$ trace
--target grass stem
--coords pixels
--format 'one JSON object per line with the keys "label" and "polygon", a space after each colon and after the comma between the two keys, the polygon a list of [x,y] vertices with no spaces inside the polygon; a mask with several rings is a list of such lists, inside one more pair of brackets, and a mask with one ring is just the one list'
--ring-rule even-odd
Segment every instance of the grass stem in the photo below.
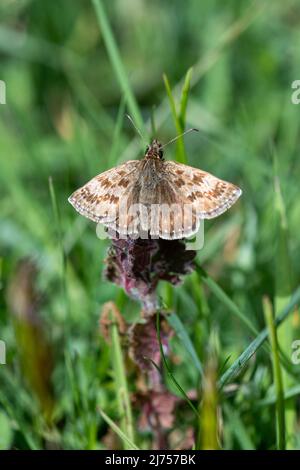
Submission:
{"label": "grass stem", "polygon": [[277,446],[278,450],[285,450],[286,443],[285,422],[285,415],[284,392],[283,385],[282,374],[279,357],[278,341],[272,306],[270,301],[266,296],[263,300],[263,305],[266,324],[269,332],[269,337],[271,346],[273,369],[274,378],[276,394],[277,425]]}
{"label": "grass stem", "polygon": [[[111,311],[111,335],[114,373],[119,414],[121,418],[121,428],[128,438],[129,441],[134,443],[134,430],[132,413],[129,392],[127,383],[126,372],[124,364],[118,325],[113,315]],[[124,450],[128,450],[132,449],[130,444],[128,448],[128,442],[124,441]]]}
{"label": "grass stem", "polygon": [[133,91],[125,69],[125,67],[122,61],[120,52],[117,45],[114,35],[109,22],[107,16],[102,0],[91,0],[94,6],[101,31],[107,50],[114,71],[127,102],[129,110],[135,123],[144,135],[145,133],[143,120]]}

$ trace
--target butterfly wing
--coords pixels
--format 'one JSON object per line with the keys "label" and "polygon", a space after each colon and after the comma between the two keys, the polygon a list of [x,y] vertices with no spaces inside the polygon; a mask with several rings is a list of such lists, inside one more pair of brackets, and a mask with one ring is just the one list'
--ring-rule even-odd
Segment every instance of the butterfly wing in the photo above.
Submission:
{"label": "butterfly wing", "polygon": [[241,194],[240,188],[228,182],[221,180],[206,172],[189,166],[170,161],[135,160],[127,162],[117,167],[98,175],[76,191],[70,196],[69,201],[79,213],[96,222],[101,222],[110,229],[122,235],[136,236],[149,232],[152,237],[158,237],[166,239],[179,239],[193,235],[198,231],[201,219],[207,219],[216,217],[226,211],[238,198]]}
{"label": "butterfly wing", "polygon": [[77,190],[67,199],[80,214],[96,222],[100,222],[106,225],[112,224],[116,219],[120,202],[128,196],[132,192],[132,188],[138,179],[138,170],[140,161],[128,161],[116,167],[102,173],[92,179],[82,187]]}
{"label": "butterfly wing", "polygon": [[167,161],[165,164],[165,171],[168,176],[168,180],[171,186],[176,188],[184,204],[192,204],[193,209],[200,219],[210,219],[219,216],[232,206],[242,194],[242,190],[233,184],[220,179],[202,170],[172,161]]}

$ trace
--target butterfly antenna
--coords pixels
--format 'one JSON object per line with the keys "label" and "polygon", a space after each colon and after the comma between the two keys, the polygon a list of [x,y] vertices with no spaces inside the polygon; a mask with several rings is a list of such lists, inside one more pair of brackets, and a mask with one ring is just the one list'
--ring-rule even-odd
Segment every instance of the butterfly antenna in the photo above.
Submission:
{"label": "butterfly antenna", "polygon": [[129,114],[125,114],[125,115],[129,120],[143,141],[147,141],[146,140],[142,134],[139,128],[138,128]]}
{"label": "butterfly antenna", "polygon": [[161,147],[163,148],[172,143],[181,137],[193,131],[199,132],[199,129],[195,128],[191,128],[187,130],[181,134],[172,139],[168,142]]}

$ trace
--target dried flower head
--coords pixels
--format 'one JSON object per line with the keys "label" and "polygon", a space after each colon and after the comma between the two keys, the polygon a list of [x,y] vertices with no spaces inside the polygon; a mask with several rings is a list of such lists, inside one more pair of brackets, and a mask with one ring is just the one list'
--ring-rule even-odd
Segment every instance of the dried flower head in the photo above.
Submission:
{"label": "dried flower head", "polygon": [[190,250],[186,250],[184,241],[180,240],[146,239],[112,239],[112,244],[106,261],[107,265],[105,275],[107,279],[123,287],[128,295],[142,302],[144,310],[150,312],[154,311],[158,308],[156,297],[155,290],[160,280],[164,280],[169,282],[174,285],[179,284],[181,276],[191,272],[194,268],[193,261],[197,252]]}
{"label": "dried flower head", "polygon": [[139,426],[141,430],[169,429],[173,426],[175,416],[174,413],[176,404],[179,399],[166,390],[158,391],[154,390],[150,390],[146,393],[140,393],[135,396],[135,404],[141,409],[141,413],[139,421]]}

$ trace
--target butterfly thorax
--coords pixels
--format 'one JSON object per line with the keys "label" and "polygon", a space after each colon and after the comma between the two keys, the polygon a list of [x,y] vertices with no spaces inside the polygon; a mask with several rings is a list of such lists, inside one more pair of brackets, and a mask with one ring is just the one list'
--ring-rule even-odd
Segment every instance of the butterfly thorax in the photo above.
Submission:
{"label": "butterfly thorax", "polygon": [[163,154],[162,145],[158,140],[154,139],[151,144],[152,145],[147,146],[144,159],[150,159],[162,160],[163,158]]}
{"label": "butterfly thorax", "polygon": [[164,166],[165,162],[157,158],[151,157],[145,157],[140,163],[140,174],[137,183],[145,187],[155,188],[156,185],[161,179],[164,175]]}

